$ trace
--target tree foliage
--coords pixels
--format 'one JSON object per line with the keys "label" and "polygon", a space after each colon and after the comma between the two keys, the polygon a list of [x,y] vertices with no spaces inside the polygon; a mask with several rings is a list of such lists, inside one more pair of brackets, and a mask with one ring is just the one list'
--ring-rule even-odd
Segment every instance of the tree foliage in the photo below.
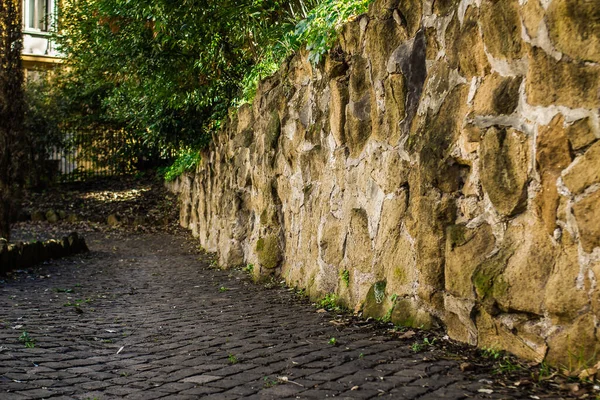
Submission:
{"label": "tree foliage", "polygon": [[176,2],[168,0],[78,0],[64,3],[59,19],[60,33],[56,39],[67,61],[61,81],[63,97],[68,100],[70,113],[65,123],[71,131],[92,130],[100,126],[104,129],[125,130],[134,136],[125,144],[130,154],[157,158],[168,149],[199,148],[205,145],[231,106],[242,100],[251,100],[258,80],[274,72],[284,58],[305,42],[316,41],[312,48],[316,61],[331,43],[336,27],[352,13],[365,11],[369,0],[186,0]]}
{"label": "tree foliage", "polygon": [[10,219],[16,207],[19,192],[24,180],[26,165],[26,152],[24,143],[23,124],[25,106],[24,99],[23,83],[24,79],[21,62],[22,39],[21,34],[21,5],[19,0],[0,0],[0,237],[10,240]]}

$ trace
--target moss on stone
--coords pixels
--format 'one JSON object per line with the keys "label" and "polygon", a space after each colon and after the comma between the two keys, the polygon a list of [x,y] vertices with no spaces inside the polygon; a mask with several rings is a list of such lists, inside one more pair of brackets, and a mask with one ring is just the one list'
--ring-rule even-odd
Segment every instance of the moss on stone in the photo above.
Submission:
{"label": "moss on stone", "polygon": [[385,290],[386,288],[386,280],[382,281],[379,281],[373,284],[369,290],[363,304],[363,311],[364,315],[376,318],[382,318],[385,314],[387,310],[385,308],[384,300],[386,300]]}
{"label": "moss on stone", "polygon": [[394,269],[393,273],[394,277],[397,282],[401,284],[405,284],[408,283],[408,277],[404,267],[400,266],[398,266]]}
{"label": "moss on stone", "polygon": [[260,224],[264,226],[268,224],[268,213],[267,209],[264,209],[260,216]]}
{"label": "moss on stone", "polygon": [[465,237],[467,229],[465,225],[452,225],[447,227],[446,233],[451,246],[451,248],[459,247],[465,244],[469,240]]}
{"label": "moss on stone", "polygon": [[272,110],[269,121],[265,131],[265,147],[275,148],[278,140],[281,133],[281,122],[277,110]]}
{"label": "moss on stone", "polygon": [[278,238],[274,235],[271,235],[264,238],[259,238],[256,245],[256,249],[258,256],[258,260],[262,267],[269,269],[273,269],[279,266],[282,259],[282,252],[280,247]]}
{"label": "moss on stone", "polygon": [[[513,251],[509,249],[502,249],[497,254],[483,262],[475,271],[473,275],[472,280],[474,286],[477,294],[481,299],[485,299],[489,297],[493,297],[493,293],[499,293],[493,291],[496,279],[504,270],[510,257],[512,256]],[[501,288],[496,289],[500,290]]]}
{"label": "moss on stone", "polygon": [[415,304],[409,299],[398,299],[395,304],[391,316],[391,320],[394,324],[406,327],[425,329],[431,329],[435,322],[432,316],[427,312],[415,306]]}

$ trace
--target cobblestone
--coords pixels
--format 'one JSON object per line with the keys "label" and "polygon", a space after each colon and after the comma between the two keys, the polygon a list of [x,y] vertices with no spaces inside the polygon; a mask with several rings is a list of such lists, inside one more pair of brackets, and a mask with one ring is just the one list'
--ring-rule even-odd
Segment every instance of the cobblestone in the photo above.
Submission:
{"label": "cobblestone", "polygon": [[[200,256],[184,238],[165,234],[137,234],[124,237],[97,235],[87,238],[91,253],[53,262],[43,267],[43,273],[25,274],[0,284],[0,399],[194,399],[281,398],[322,399],[328,397],[359,399],[386,397],[401,399],[530,398],[528,391],[510,387],[486,372],[461,372],[458,361],[446,360],[433,352],[415,353],[410,350],[411,340],[392,340],[389,336],[362,326],[333,326],[331,313],[319,313],[285,288],[266,289],[250,282],[239,272],[217,270],[209,267],[209,256]],[[25,330],[35,346],[29,349],[18,339]],[[539,399],[553,395],[537,391]],[[331,337],[337,338],[337,346],[328,344]],[[494,390],[489,395],[479,389]]]}

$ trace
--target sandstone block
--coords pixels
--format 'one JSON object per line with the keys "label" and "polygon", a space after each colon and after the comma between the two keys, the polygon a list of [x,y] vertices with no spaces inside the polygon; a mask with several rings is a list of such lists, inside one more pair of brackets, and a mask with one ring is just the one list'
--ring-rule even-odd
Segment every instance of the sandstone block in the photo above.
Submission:
{"label": "sandstone block", "polygon": [[559,113],[551,122],[548,126],[540,127],[538,131],[537,139],[536,160],[541,180],[542,189],[535,199],[536,206],[546,228],[546,232],[551,236],[556,227],[557,211],[560,197],[558,191],[556,182],[560,175],[562,170],[569,166],[572,160],[569,147],[569,143],[566,132],[564,128],[564,118]]}
{"label": "sandstone block", "polygon": [[[558,256],[555,265],[546,285],[544,302],[547,310],[552,317],[558,317],[558,322],[569,323],[575,319],[580,311],[588,304],[588,296],[584,288],[577,288],[577,281],[580,270],[578,259],[578,250],[576,244],[565,243],[565,248]],[[565,242],[569,239],[562,239]]]}
{"label": "sandstone block", "polygon": [[573,212],[576,218],[581,242],[583,249],[587,252],[592,252],[596,247],[600,247],[600,189],[587,197],[573,205]]}
{"label": "sandstone block", "polygon": [[397,325],[408,327],[423,329],[431,329],[437,324],[435,318],[421,306],[415,303],[415,301],[411,299],[398,299],[395,304],[391,316],[391,322]]}
{"label": "sandstone block", "polygon": [[382,20],[376,22],[369,24],[366,34],[365,43],[365,52],[367,57],[370,62],[372,80],[376,81],[382,81],[387,75],[387,64],[392,52],[408,39],[406,31],[404,27],[399,26],[393,18]]}
{"label": "sandstone block", "polygon": [[399,20],[406,23],[406,27],[407,31],[409,37],[413,37],[421,27],[422,11],[423,4],[421,0],[400,0],[397,9],[397,13],[392,15],[396,21]]}
{"label": "sandstone block", "polygon": [[348,269],[355,269],[359,271],[366,272],[370,272],[373,264],[373,252],[368,227],[368,217],[365,209],[353,209],[351,212],[346,248],[348,260]]}
{"label": "sandstone block", "polygon": [[544,311],[544,299],[543,294],[550,275],[553,270],[559,250],[553,243],[550,236],[545,233],[535,217],[527,214],[523,214],[512,221],[505,234],[505,241],[512,254],[506,261],[506,268],[495,280],[493,290],[493,296],[500,309],[505,311],[509,310],[523,312],[530,314],[542,315]]}
{"label": "sandstone block", "polygon": [[461,341],[473,345],[477,345],[477,330],[474,318],[475,303],[469,300],[459,299],[447,294],[444,297],[444,307],[445,311],[444,320],[449,335],[452,339]]}
{"label": "sandstone block", "polygon": [[430,27],[425,29],[426,43],[426,60],[435,60],[437,56],[439,49],[439,45],[436,37],[438,32],[434,28]]}
{"label": "sandstone block", "polygon": [[478,228],[474,229],[468,229],[463,225],[454,225],[450,226],[446,229],[445,282],[445,287],[446,291],[460,298],[467,299],[475,299],[474,289],[472,281],[473,274],[477,267],[485,260],[488,255],[495,247],[495,240],[490,226],[486,224]]}
{"label": "sandstone block", "polygon": [[523,47],[521,41],[521,23],[519,15],[519,6],[517,0],[483,0],[481,6],[481,14],[480,23],[483,34],[483,40],[488,50],[495,58],[502,59],[518,59],[522,57],[523,53]]}
{"label": "sandstone block", "polygon": [[329,119],[331,131],[339,147],[345,143],[345,134],[344,130],[346,121],[346,108],[349,101],[348,82],[344,80],[335,79],[330,81],[330,90]]}
{"label": "sandstone block", "polygon": [[479,27],[477,22],[479,18],[478,9],[470,5],[466,11],[457,46],[459,46],[458,57],[460,70],[464,76],[468,79],[474,76],[483,76],[490,72],[490,66],[484,48],[483,40],[479,32]]}
{"label": "sandstone block", "polygon": [[477,91],[474,100],[474,105],[473,110],[476,114],[483,115],[489,115],[512,114],[518,106],[519,96],[519,89],[522,79],[519,77],[503,77],[496,73],[486,76]]}
{"label": "sandstone block", "polygon": [[338,267],[341,266],[344,255],[344,248],[345,230],[341,221],[331,215],[328,215],[322,229],[321,237],[319,245],[323,261],[328,264]]}
{"label": "sandstone block", "polygon": [[539,0],[528,0],[524,5],[520,7],[521,16],[528,35],[529,37],[534,38],[538,37],[538,32],[540,25],[544,20],[544,9],[542,8]]}
{"label": "sandstone block", "polygon": [[547,16],[549,35],[557,49],[572,58],[581,61],[600,62],[600,8],[597,2],[585,0],[555,0],[551,2],[547,12]]}
{"label": "sandstone block", "polygon": [[543,106],[560,105],[572,108],[596,108],[600,106],[600,65],[590,65],[564,60],[558,61],[537,47],[532,47],[529,51],[529,67],[526,80],[526,86],[527,100],[530,104]]}
{"label": "sandstone block", "polygon": [[481,181],[484,190],[488,195],[495,208],[502,214],[509,216],[522,209],[526,203],[526,183],[528,179],[528,175],[530,152],[529,140],[526,135],[513,129],[491,127],[486,133],[481,143],[480,151],[481,167]]}
{"label": "sandstone block", "polygon": [[440,15],[445,15],[451,11],[460,1],[458,0],[435,0],[433,3],[433,10],[435,14]]}
{"label": "sandstone block", "polygon": [[396,145],[398,142],[402,133],[400,129],[400,122],[404,120],[406,116],[405,110],[406,94],[405,80],[403,75],[399,74],[393,74],[389,76],[384,85],[385,89],[385,124],[389,130],[389,138],[386,138],[391,145]]}
{"label": "sandstone block", "polygon": [[590,119],[589,118],[585,118],[576,121],[567,128],[567,135],[572,149],[576,151],[588,146],[598,139],[596,137],[594,134]]}
{"label": "sandstone block", "polygon": [[548,347],[545,343],[543,338],[538,335],[526,332],[523,326],[527,324],[529,316],[525,315],[508,315],[504,316],[504,321],[493,317],[483,310],[479,310],[476,319],[476,323],[478,331],[478,346],[483,348],[504,349],[520,357],[538,362],[542,362],[547,351]]}
{"label": "sandstone block", "polygon": [[563,326],[557,333],[548,339],[549,350],[546,359],[551,365],[561,365],[568,366],[569,370],[575,372],[595,364],[598,357],[598,339],[595,333],[596,331],[593,314],[586,314],[581,316],[568,325]]}
{"label": "sandstone block", "polygon": [[574,194],[582,193],[586,188],[595,183],[600,182],[600,142],[597,142],[589,148],[583,156],[578,157],[570,167],[563,174],[563,181],[569,190]]}

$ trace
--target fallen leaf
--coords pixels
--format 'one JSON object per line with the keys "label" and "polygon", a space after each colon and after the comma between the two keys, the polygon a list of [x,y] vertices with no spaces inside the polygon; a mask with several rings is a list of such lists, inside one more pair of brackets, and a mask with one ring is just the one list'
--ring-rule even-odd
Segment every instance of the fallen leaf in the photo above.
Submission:
{"label": "fallen leaf", "polygon": [[410,330],[410,331],[405,332],[401,335],[399,335],[398,339],[408,339],[412,337],[416,334],[414,331]]}
{"label": "fallen leaf", "polygon": [[595,375],[598,371],[595,367],[587,369],[583,370],[578,376],[580,380],[581,379],[583,380],[590,377]]}
{"label": "fallen leaf", "polygon": [[478,389],[478,392],[483,393],[490,394],[494,393],[494,391],[490,389]]}
{"label": "fallen leaf", "polygon": [[324,309],[319,309],[315,312],[320,313],[326,313],[326,310]]}
{"label": "fallen leaf", "polygon": [[355,391],[359,389],[359,386],[353,386],[351,389],[351,391]]}
{"label": "fallen leaf", "polygon": [[461,371],[465,372],[468,371],[472,371],[476,368],[475,367],[474,365],[470,363],[464,362],[465,363],[461,363],[460,366]]}

